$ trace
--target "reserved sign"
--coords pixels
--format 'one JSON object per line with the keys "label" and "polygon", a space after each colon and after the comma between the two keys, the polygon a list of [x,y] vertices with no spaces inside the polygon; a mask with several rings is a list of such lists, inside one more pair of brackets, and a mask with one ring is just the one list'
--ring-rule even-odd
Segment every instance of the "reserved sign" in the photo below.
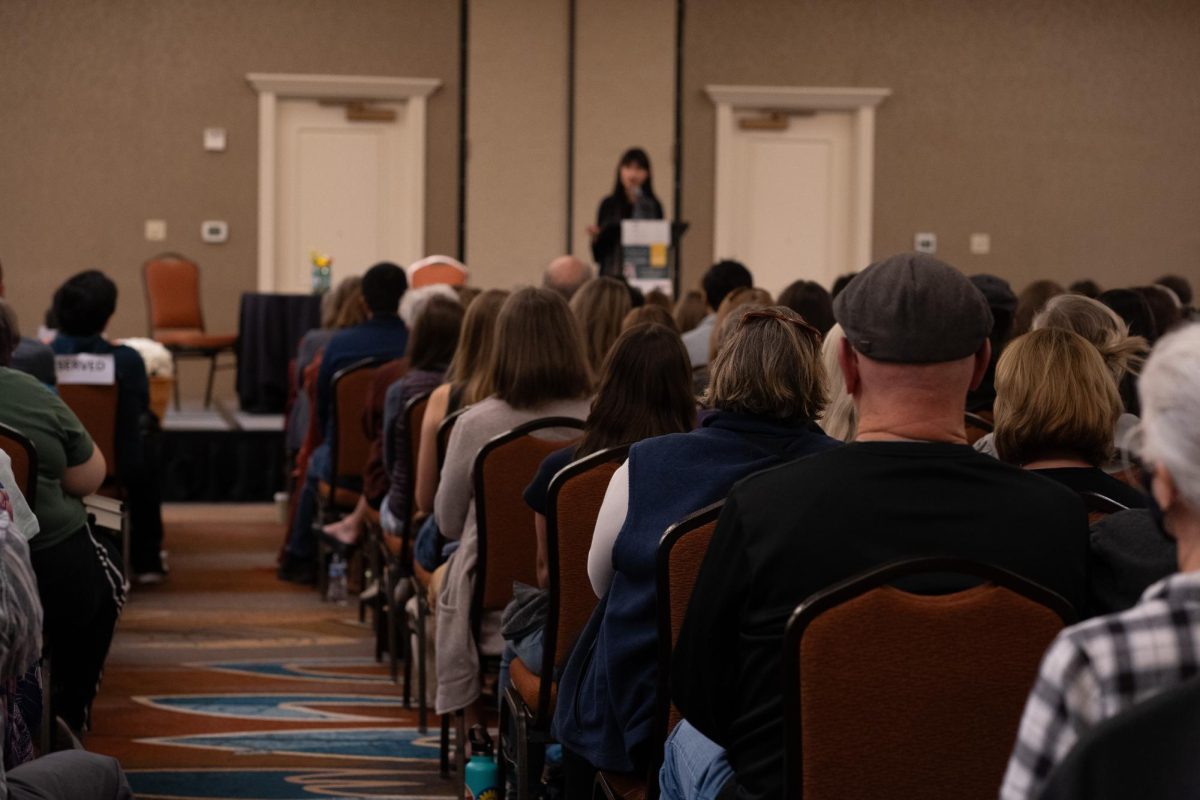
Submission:
{"label": "reserved sign", "polygon": [[82,354],[60,355],[55,356],[56,374],[58,383],[63,384],[115,385],[115,357],[111,354]]}

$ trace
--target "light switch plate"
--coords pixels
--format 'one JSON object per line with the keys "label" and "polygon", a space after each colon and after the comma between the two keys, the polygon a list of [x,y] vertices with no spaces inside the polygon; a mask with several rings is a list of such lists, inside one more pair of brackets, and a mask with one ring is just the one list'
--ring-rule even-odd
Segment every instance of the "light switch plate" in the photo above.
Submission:
{"label": "light switch plate", "polygon": [[204,147],[206,151],[221,152],[226,149],[226,131],[224,128],[214,127],[204,129]]}
{"label": "light switch plate", "polygon": [[930,232],[919,232],[914,235],[914,250],[919,253],[933,254],[937,252],[937,234]]}
{"label": "light switch plate", "polygon": [[972,254],[982,255],[990,253],[990,235],[986,233],[974,233],[970,235],[969,248]]}
{"label": "light switch plate", "polygon": [[167,237],[167,224],[165,220],[157,219],[149,219],[145,221],[144,230],[144,238],[148,241],[164,241]]}

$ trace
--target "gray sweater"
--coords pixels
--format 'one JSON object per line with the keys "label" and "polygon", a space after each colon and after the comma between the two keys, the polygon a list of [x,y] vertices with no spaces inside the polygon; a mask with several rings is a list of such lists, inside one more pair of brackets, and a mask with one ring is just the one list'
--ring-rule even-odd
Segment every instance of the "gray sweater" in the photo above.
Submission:
{"label": "gray sweater", "polygon": [[[435,652],[437,679],[436,713],[444,714],[465,708],[480,696],[479,654],[472,636],[469,616],[477,556],[475,507],[472,476],[474,460],[480,449],[492,438],[534,419],[562,416],[584,419],[589,411],[589,399],[554,402],[535,409],[517,410],[494,396],[471,406],[456,422],[451,434],[436,496],[434,513],[440,531],[446,538],[462,540],[459,548],[450,556],[438,597]],[[499,632],[499,613],[490,613],[482,620],[480,644],[484,654],[499,655],[505,643]],[[577,431],[569,431],[556,438],[570,438],[578,435]],[[530,511],[530,531],[533,535],[533,515]]]}

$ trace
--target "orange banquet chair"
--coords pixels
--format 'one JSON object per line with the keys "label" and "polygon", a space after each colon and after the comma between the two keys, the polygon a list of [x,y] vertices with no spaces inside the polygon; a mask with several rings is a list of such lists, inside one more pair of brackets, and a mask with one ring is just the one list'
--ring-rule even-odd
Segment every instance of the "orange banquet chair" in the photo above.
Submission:
{"label": "orange banquet chair", "polygon": [[612,476],[627,457],[629,444],[599,451],[569,464],[553,476],[548,488],[546,531],[547,564],[549,576],[547,617],[543,641],[543,659],[538,666],[542,680],[518,656],[510,665],[511,683],[501,701],[499,730],[502,743],[507,741],[510,717],[515,721],[514,747],[500,746],[497,759],[502,787],[509,762],[507,751],[514,754],[513,765],[518,788],[518,800],[528,800],[531,777],[530,747],[551,743],[550,724],[557,696],[555,676],[565,664],[577,639],[598,602],[588,578],[587,561],[596,520]]}
{"label": "orange banquet chair", "polygon": [[411,288],[419,288],[436,284],[443,284],[453,286],[462,286],[466,284],[468,277],[468,270],[461,262],[448,256],[434,255],[420,260],[410,265],[407,270],[407,277]]}
{"label": "orange banquet chair", "polygon": [[[999,567],[958,558],[936,557],[900,561],[871,570],[821,591],[801,603],[787,624],[781,663],[784,705],[785,799],[920,797],[930,800],[997,797],[1016,735],[1020,718],[1046,648],[1062,628],[1075,620],[1075,611],[1060,595]],[[915,594],[896,587],[922,579],[971,587],[945,594]]]}
{"label": "orange banquet chair", "polygon": [[662,763],[665,740],[683,717],[670,701],[670,675],[673,650],[678,638],[694,587],[724,504],[723,500],[696,511],[667,529],[660,540],[656,556],[656,602],[658,645],[658,682],[648,769],[644,774],[598,771],[592,797],[607,800],[656,800],[659,796],[658,774]]}
{"label": "orange banquet chair", "polygon": [[[143,264],[143,273],[150,327],[150,336],[168,349],[175,359],[192,358],[207,358],[210,364],[205,395],[205,409],[211,405],[214,375],[217,368],[232,368],[235,364],[218,364],[218,356],[223,353],[236,353],[237,336],[232,334],[209,334],[206,330],[200,300],[199,269],[196,263],[176,253],[163,253],[152,258]],[[176,410],[180,407],[179,379],[177,375],[174,384],[174,397]]]}

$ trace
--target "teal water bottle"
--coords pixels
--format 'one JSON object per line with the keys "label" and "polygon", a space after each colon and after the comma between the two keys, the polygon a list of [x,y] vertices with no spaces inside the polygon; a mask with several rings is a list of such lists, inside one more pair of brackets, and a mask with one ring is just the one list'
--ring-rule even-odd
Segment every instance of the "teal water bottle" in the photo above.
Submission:
{"label": "teal water bottle", "polygon": [[469,735],[473,755],[465,768],[464,775],[468,796],[472,800],[494,800],[497,796],[497,766],[493,756],[493,746],[492,741],[486,730],[480,725],[476,725],[471,728]]}

